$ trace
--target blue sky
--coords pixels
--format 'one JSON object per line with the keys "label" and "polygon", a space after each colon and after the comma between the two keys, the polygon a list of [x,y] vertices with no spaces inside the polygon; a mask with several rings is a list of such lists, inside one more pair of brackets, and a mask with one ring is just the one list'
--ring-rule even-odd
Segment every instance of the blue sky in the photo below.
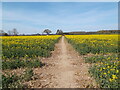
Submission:
{"label": "blue sky", "polygon": [[3,2],[2,5],[2,11],[3,11],[2,15],[3,27],[2,27],[4,31],[12,30],[13,28],[17,28],[18,32],[22,34],[24,33],[27,34],[36,33],[40,33],[45,29],[49,29],[53,31],[53,33],[55,33],[57,29],[61,29],[66,32],[69,31],[97,31],[103,29],[108,29],[106,30],[113,29],[118,29],[118,3],[116,2]]}

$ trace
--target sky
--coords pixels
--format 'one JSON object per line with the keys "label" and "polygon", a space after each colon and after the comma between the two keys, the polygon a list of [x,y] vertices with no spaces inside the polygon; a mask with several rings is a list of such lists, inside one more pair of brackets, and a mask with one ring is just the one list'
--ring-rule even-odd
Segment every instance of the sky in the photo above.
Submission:
{"label": "sky", "polygon": [[[119,0],[34,0],[34,2],[119,2]],[[33,0],[0,0],[3,2],[33,2]]]}
{"label": "sky", "polygon": [[89,31],[108,30],[117,30],[118,28],[118,3],[116,2],[3,2],[2,5],[2,29],[6,32],[9,30],[13,30],[11,29],[16,28],[19,33],[21,34],[25,33],[23,34],[43,33],[41,32],[45,29],[49,29],[52,30],[53,33],[56,33],[56,30],[59,29],[63,30],[64,32],[75,31]]}

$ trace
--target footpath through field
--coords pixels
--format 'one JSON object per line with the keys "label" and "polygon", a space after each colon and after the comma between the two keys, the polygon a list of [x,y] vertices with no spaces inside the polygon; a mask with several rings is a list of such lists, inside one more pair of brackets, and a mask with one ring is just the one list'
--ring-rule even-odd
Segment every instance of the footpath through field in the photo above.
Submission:
{"label": "footpath through field", "polygon": [[28,81],[28,85],[31,87],[38,88],[92,88],[96,87],[96,83],[95,82],[90,76],[88,72],[88,68],[89,64],[84,63],[84,59],[83,61],[82,56],[79,55],[66,40],[64,36],[62,36],[62,37],[58,43],[56,44],[55,49],[52,53],[52,56],[49,58],[43,58],[42,61],[43,62],[47,64],[42,68],[38,68],[34,69],[34,74],[35,72],[37,80],[33,80],[29,82]]}

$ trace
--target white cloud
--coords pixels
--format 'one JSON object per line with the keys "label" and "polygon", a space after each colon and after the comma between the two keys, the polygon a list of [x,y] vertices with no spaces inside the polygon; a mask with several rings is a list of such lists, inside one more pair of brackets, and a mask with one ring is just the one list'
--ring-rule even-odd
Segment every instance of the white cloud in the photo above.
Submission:
{"label": "white cloud", "polygon": [[27,11],[27,13],[22,11],[23,12],[13,11],[3,11],[3,20],[21,21],[25,21],[25,22],[27,21],[32,23],[39,24],[43,23],[44,24],[59,23],[63,24],[68,23],[68,24],[76,22],[77,23],[87,23],[85,22],[91,23],[102,19],[103,18],[104,20],[104,17],[107,17],[114,14],[118,15],[117,14],[117,10],[115,9],[111,9],[113,10],[103,11],[101,12],[96,10],[92,10],[84,13],[78,14],[74,14],[70,15],[68,14],[64,15],[58,14],[60,15],[53,15],[45,13],[39,12],[28,13]]}
{"label": "white cloud", "polygon": [[8,23],[3,24],[3,30],[6,32],[8,32],[8,30],[13,30],[11,29],[16,28],[20,35],[21,34],[26,33],[26,34],[30,34],[33,33],[31,34],[36,33],[41,33],[42,31],[42,29],[39,29],[39,28],[26,25],[25,25],[21,23],[16,23],[10,22],[12,23],[6,22]]}
{"label": "white cloud", "polygon": [[[111,27],[111,29],[117,28],[117,23],[116,25],[115,22],[112,23],[111,24],[107,23],[105,24],[107,25],[102,25],[105,23],[98,25],[96,23],[106,20],[107,19],[115,18],[111,16],[115,16],[119,14],[118,13],[116,9],[107,10],[103,11],[99,11],[97,9],[91,10],[90,11],[78,14],[74,14],[74,12],[72,15],[68,14],[65,14],[67,13],[66,10],[61,11],[64,12],[62,15],[60,10],[56,15],[50,14],[43,12],[35,12],[35,11],[31,13],[32,12],[27,12],[23,10],[15,11],[8,11],[4,10],[3,13],[3,28],[7,30],[8,30],[9,27],[11,29],[15,27],[18,28],[20,33],[24,32],[25,33],[29,32],[32,33],[36,33],[41,31],[39,30],[42,30],[46,28],[54,29],[54,30],[59,28],[65,30],[81,30],[79,29],[87,30],[91,30],[106,29]],[[117,20],[117,18],[116,16],[116,20]],[[114,23],[114,25],[112,25],[113,23]],[[116,21],[116,23],[118,22]]]}

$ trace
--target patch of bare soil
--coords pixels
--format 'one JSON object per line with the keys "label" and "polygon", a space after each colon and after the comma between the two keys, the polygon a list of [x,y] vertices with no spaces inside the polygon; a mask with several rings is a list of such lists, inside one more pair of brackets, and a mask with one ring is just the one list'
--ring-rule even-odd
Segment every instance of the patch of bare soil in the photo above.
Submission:
{"label": "patch of bare soil", "polygon": [[43,58],[42,61],[43,63],[47,63],[46,64],[44,67],[40,68],[35,68],[34,71],[35,75],[35,79],[25,83],[23,83],[27,85],[31,88],[93,88],[97,87],[97,85],[93,78],[91,78],[88,72],[89,64],[85,63],[84,62],[83,57],[79,55],[65,39],[63,36],[60,41],[56,44],[55,49],[53,52],[51,57],[49,58]]}

